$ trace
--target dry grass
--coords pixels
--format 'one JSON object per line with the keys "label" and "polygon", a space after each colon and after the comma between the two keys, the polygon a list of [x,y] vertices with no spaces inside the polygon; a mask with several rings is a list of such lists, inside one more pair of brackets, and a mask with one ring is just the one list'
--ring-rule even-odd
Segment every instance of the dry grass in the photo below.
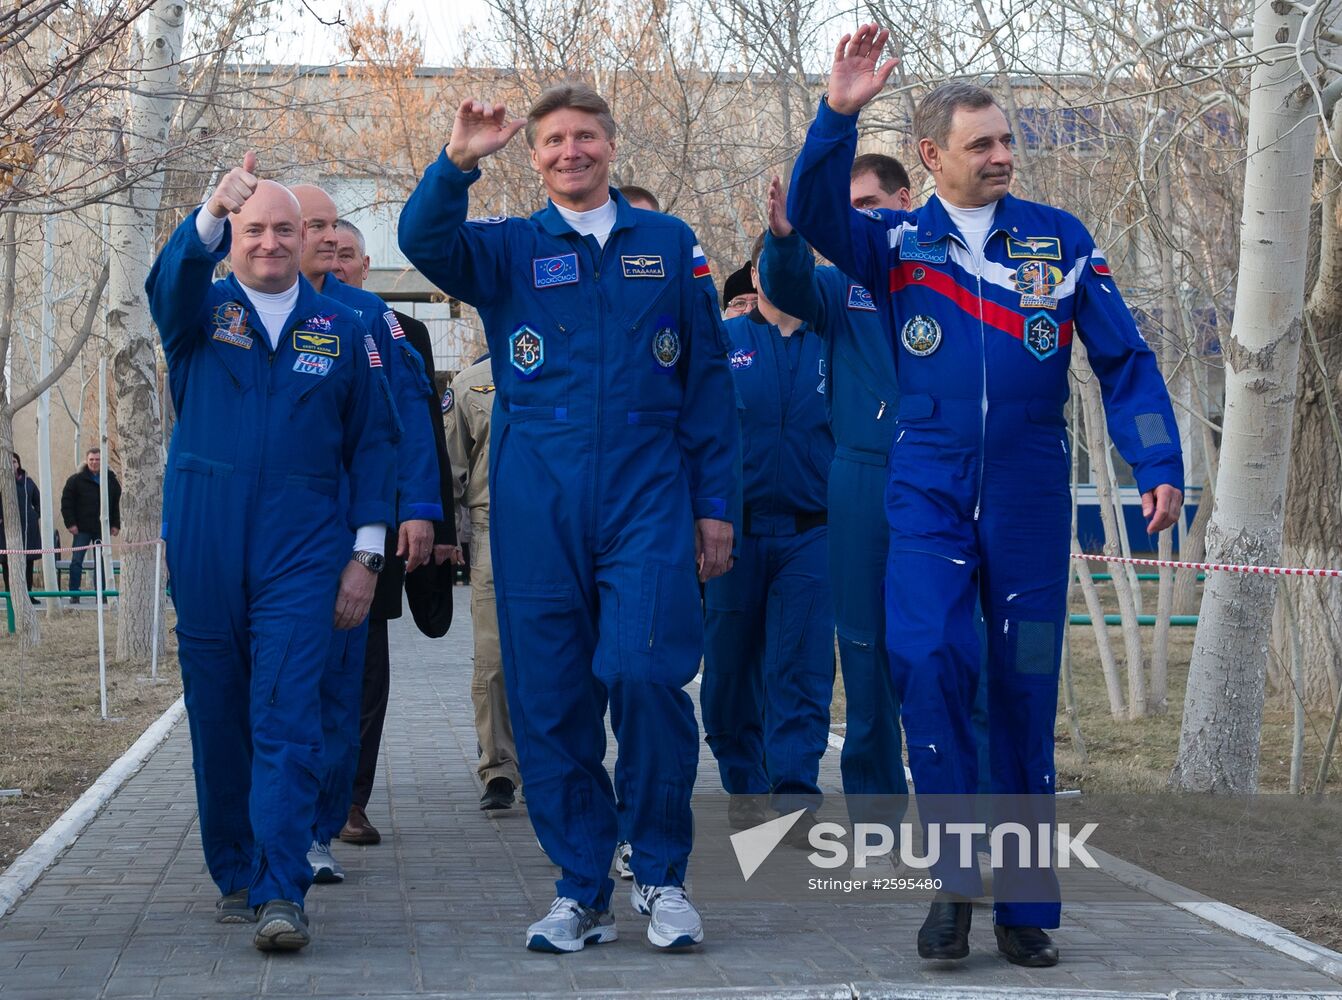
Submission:
{"label": "dry grass", "polygon": [[[1261,801],[1239,809],[1166,798],[1167,781],[1177,755],[1184,697],[1195,628],[1171,628],[1166,709],[1135,720],[1112,718],[1092,626],[1072,626],[1069,633],[1073,680],[1085,757],[1073,742],[1060,692],[1056,732],[1058,788],[1083,790],[1089,804],[1102,800],[1112,840],[1100,842],[1121,856],[1175,882],[1246,909],[1325,946],[1342,950],[1342,902],[1337,897],[1336,857],[1342,856],[1342,845],[1319,832],[1332,826],[1333,800],[1325,800],[1323,819],[1306,801]],[[1294,713],[1285,694],[1270,692],[1263,716],[1259,788],[1266,793],[1288,792]],[[1313,787],[1332,713],[1315,710],[1307,714],[1303,775],[1308,789]],[[833,723],[843,723],[845,704],[842,681],[837,679],[832,710]],[[1107,627],[1110,645],[1122,668],[1125,655],[1120,627]],[[1334,757],[1326,789],[1333,794],[1342,789],[1342,761]],[[1143,611],[1153,613],[1156,602],[1155,583],[1143,582]],[[1111,584],[1098,584],[1107,613],[1118,612]],[[1141,629],[1147,670],[1155,629]],[[1084,602],[1074,586],[1073,612],[1085,614]],[[1152,806],[1152,795],[1159,795],[1167,805]]]}
{"label": "dry grass", "polygon": [[[174,639],[159,664],[160,684],[150,684],[137,678],[148,671],[107,663],[109,722],[100,720],[96,617],[91,609],[41,619],[41,646],[25,652],[0,624],[0,747],[0,788],[21,788],[21,797],[0,799],[0,872],[5,869],[181,694]],[[105,617],[110,654],[115,652],[115,612]]]}

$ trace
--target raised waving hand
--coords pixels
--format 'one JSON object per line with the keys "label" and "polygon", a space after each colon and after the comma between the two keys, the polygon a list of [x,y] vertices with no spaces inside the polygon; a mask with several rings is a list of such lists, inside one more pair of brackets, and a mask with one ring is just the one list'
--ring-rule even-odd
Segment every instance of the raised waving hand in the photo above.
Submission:
{"label": "raised waving hand", "polygon": [[475,168],[480,160],[502,149],[526,122],[526,118],[508,119],[506,106],[467,99],[460,104],[456,113],[450,137],[445,149],[448,158],[461,170],[469,171]]}
{"label": "raised waving hand", "polygon": [[828,103],[834,111],[848,115],[855,114],[882,90],[899,61],[894,56],[881,65],[880,59],[890,32],[873,24],[863,24],[851,35],[844,34],[837,45],[828,85]]}

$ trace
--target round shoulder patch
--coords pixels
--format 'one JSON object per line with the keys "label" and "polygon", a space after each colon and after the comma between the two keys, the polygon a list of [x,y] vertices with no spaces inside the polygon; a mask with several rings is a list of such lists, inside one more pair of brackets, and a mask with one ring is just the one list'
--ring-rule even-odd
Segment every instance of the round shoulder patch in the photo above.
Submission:
{"label": "round shoulder patch", "polygon": [[681,343],[677,331],[668,327],[662,327],[655,333],[653,340],[653,354],[658,364],[664,368],[671,368],[676,364],[681,355]]}
{"label": "round shoulder patch", "polygon": [[935,352],[942,342],[942,331],[938,323],[934,318],[924,315],[915,315],[906,321],[901,331],[901,341],[905,349],[915,356],[925,357]]}
{"label": "round shoulder patch", "polygon": [[453,390],[449,387],[444,392],[441,401],[441,409],[444,414],[451,412],[454,406],[455,398]]}

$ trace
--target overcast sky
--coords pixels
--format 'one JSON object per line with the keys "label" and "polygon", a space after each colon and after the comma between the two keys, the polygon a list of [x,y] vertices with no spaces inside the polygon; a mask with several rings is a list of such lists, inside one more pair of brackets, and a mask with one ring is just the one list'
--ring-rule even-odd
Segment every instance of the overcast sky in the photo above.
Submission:
{"label": "overcast sky", "polygon": [[[484,0],[389,0],[392,20],[403,25],[413,23],[424,44],[424,61],[426,65],[448,65],[461,31],[472,23],[483,24],[488,21],[489,9]],[[293,26],[287,31],[281,29],[270,33],[266,61],[320,64],[343,61],[349,54],[344,41],[343,28],[321,25],[317,16],[330,20],[348,5],[340,0],[308,0],[309,10],[296,3],[298,9],[293,19],[285,18],[284,24]]]}

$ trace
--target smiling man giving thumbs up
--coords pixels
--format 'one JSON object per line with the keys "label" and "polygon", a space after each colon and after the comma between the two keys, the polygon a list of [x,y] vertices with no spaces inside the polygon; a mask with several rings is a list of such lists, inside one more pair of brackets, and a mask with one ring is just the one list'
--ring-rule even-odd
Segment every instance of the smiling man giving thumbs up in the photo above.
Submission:
{"label": "smiling man giving thumbs up", "polygon": [[[322,745],[319,682],[332,630],[357,625],[367,613],[373,568],[350,550],[337,488],[343,469],[348,475],[349,525],[385,527],[392,517],[393,468],[384,458],[397,433],[379,356],[354,312],[317,293],[298,271],[305,232],[297,199],[284,186],[257,177],[256,157],[251,152],[223,178],[205,204],[175,230],[153,266],[146,287],[165,353],[178,421],[171,444],[165,486],[164,520],[204,851],[221,896],[216,908],[219,922],[258,922],[254,943],[262,950],[296,950],[311,940],[302,902],[312,874],[306,856],[317,795]],[[215,267],[227,256],[233,274],[212,282]]]}

